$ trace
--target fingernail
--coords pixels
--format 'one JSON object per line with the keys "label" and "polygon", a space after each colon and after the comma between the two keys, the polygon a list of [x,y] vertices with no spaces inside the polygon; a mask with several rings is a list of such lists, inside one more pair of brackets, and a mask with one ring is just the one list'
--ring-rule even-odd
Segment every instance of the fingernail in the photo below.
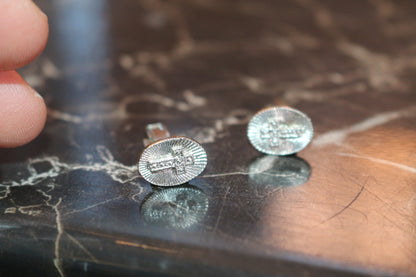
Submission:
{"label": "fingernail", "polygon": [[33,1],[34,0],[27,0],[30,4],[34,6],[37,11],[45,17],[47,18],[47,15],[39,8],[40,7],[36,5]]}
{"label": "fingernail", "polygon": [[35,97],[37,97],[43,100],[43,97],[36,91],[34,91]]}

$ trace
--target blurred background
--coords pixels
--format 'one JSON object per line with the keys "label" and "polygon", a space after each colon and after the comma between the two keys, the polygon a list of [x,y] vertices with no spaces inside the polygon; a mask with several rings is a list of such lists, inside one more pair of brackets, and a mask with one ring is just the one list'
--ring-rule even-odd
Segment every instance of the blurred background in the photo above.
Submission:
{"label": "blurred background", "polygon": [[[43,54],[34,62],[19,71],[42,95],[48,107],[48,121],[44,131],[36,140],[21,148],[0,150],[0,275],[42,276],[313,276],[416,276],[416,2],[401,0],[331,1],[327,0],[231,1],[205,0],[184,1],[140,0],[62,0],[48,1],[35,1],[49,17],[50,31],[49,42]],[[201,176],[182,186],[162,189],[152,186],[139,176],[136,163],[143,148],[145,124],[162,121],[173,134],[191,137],[202,144],[208,154],[208,166]],[[259,109],[275,105],[286,105],[301,110],[313,120],[315,135],[310,145],[296,155],[285,157],[260,155],[246,139],[247,122]]]}

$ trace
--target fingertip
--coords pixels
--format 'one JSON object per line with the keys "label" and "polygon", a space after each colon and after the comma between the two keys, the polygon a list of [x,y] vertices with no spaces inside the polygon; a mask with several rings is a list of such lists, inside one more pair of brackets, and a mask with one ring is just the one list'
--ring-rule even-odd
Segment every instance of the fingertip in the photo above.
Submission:
{"label": "fingertip", "polygon": [[47,16],[30,0],[14,0],[12,1],[0,1],[0,70],[10,70],[18,68],[25,65],[35,59],[43,50],[46,45],[49,32],[49,28]]}
{"label": "fingertip", "polygon": [[15,147],[23,145],[31,141],[39,135],[43,128],[46,122],[47,110],[44,102],[41,96],[33,89],[14,71],[0,72],[0,147]]}

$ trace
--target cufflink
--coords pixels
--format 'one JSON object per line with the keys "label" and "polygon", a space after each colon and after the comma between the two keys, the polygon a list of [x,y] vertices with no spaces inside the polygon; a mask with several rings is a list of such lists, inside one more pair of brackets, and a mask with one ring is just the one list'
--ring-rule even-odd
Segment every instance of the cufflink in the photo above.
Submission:
{"label": "cufflink", "polygon": [[181,136],[171,136],[165,125],[161,123],[155,123],[146,125],[146,131],[148,138],[143,141],[146,147],[140,157],[137,164],[139,172],[144,179],[153,185],[162,186],[174,186],[186,183],[196,177],[205,169],[207,162],[207,156],[205,151],[199,143],[187,137]]}
{"label": "cufflink", "polygon": [[254,148],[263,153],[274,155],[290,155],[298,152],[305,148],[310,142],[313,136],[313,126],[310,118],[306,115],[298,110],[287,107],[272,107],[261,110],[253,116],[248,125],[247,132],[248,139]]}

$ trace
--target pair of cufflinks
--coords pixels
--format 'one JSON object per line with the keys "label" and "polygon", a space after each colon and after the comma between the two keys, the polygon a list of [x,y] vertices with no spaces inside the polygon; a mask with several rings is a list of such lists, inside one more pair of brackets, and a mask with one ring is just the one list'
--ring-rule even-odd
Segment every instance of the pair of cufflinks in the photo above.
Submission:
{"label": "pair of cufflinks", "polygon": [[[146,130],[148,138],[144,140],[145,148],[138,161],[138,170],[142,177],[151,184],[159,186],[174,186],[186,183],[198,176],[205,168],[207,164],[207,155],[203,147],[197,142],[190,138],[182,136],[171,136],[164,124],[160,123],[146,125]],[[294,154],[305,148],[311,140],[313,135],[313,126],[310,118],[303,113],[295,109],[287,107],[272,107],[261,110],[253,116],[248,125],[247,132],[247,137],[254,148],[263,153],[273,155],[289,155]]]}

